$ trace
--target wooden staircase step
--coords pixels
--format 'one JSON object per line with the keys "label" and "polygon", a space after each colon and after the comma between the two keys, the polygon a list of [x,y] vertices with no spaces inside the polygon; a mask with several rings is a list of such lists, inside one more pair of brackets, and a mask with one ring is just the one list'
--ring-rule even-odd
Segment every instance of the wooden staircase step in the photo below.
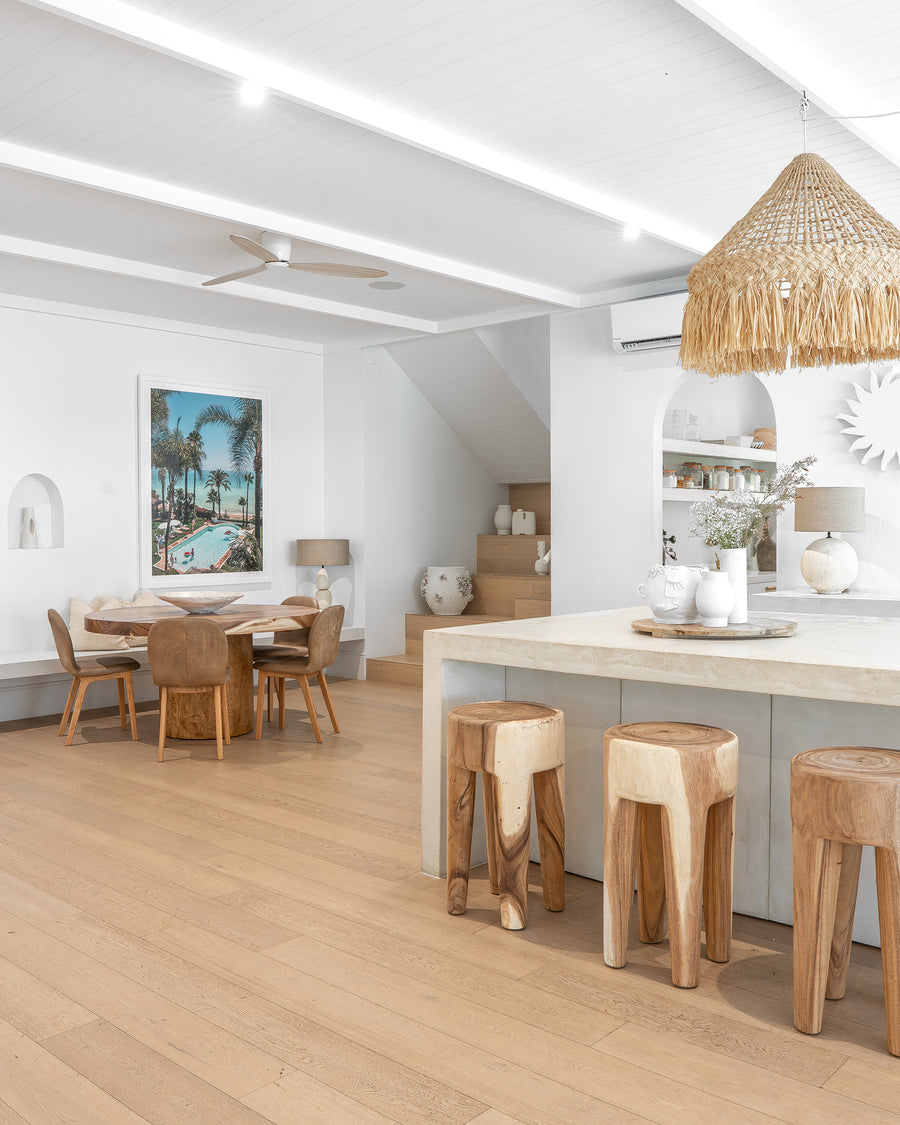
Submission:
{"label": "wooden staircase step", "polygon": [[550,599],[540,599],[532,598],[530,599],[516,599],[514,603],[514,609],[515,619],[523,619],[550,616],[551,612],[551,604]]}
{"label": "wooden staircase step", "polygon": [[504,619],[513,619],[515,615],[515,603],[517,599],[535,599],[546,602],[549,598],[551,586],[550,576],[511,574],[486,574],[478,572],[472,576],[475,597],[468,607],[471,613],[496,615]]}
{"label": "wooden staircase step", "polygon": [[474,614],[465,611],[462,615],[447,617],[431,614],[406,614],[406,624],[405,645],[407,654],[421,657],[423,650],[423,633],[428,630],[454,627],[499,621],[506,618],[494,616]]}
{"label": "wooden staircase step", "polygon": [[422,657],[405,654],[366,659],[366,679],[378,682],[395,683],[421,687],[423,678]]}
{"label": "wooden staircase step", "polygon": [[534,575],[537,558],[537,542],[545,541],[547,551],[551,546],[551,536],[547,535],[519,535],[513,536],[477,535],[477,560],[476,564],[478,573],[493,573]]}

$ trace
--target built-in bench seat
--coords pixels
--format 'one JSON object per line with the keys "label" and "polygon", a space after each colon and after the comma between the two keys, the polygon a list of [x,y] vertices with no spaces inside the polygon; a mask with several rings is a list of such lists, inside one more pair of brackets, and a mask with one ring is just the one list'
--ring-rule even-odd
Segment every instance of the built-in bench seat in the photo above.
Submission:
{"label": "built-in bench seat", "polygon": [[[0,654],[0,680],[28,679],[52,675],[58,675],[71,679],[61,666],[55,650],[20,650]],[[82,658],[91,659],[106,655],[126,655],[140,662],[144,668],[148,666],[146,647],[125,650],[93,650],[76,653],[76,659]]]}

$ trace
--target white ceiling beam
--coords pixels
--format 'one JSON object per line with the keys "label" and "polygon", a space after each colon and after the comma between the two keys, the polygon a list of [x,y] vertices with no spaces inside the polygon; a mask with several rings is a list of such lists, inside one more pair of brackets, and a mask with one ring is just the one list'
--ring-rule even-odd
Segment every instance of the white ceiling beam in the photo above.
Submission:
{"label": "white ceiling beam", "polygon": [[[798,92],[797,152],[802,149],[802,127],[799,116],[799,93],[805,89],[810,101],[832,117],[841,118],[894,110],[900,107],[873,103],[869,94],[854,85],[851,78],[826,65],[797,33],[797,23],[759,4],[738,3],[733,0],[675,0],[684,8]],[[889,117],[875,120],[842,120],[841,125],[892,163],[900,167],[900,117]],[[864,4],[860,9],[860,19],[866,18]]]}
{"label": "white ceiling beam", "polygon": [[216,73],[244,81],[253,81],[302,105],[439,156],[598,217],[636,227],[650,235],[697,253],[705,253],[715,240],[709,233],[693,229],[672,217],[637,206],[633,201],[604,193],[480,143],[464,135],[440,128],[434,123],[321,80],[117,0],[22,0],[23,3],[64,17]]}
{"label": "white ceiling beam", "polygon": [[[0,254],[10,255],[184,287],[196,290],[206,277],[191,272],[16,237],[0,235]],[[365,307],[266,288],[235,280],[222,289],[225,295],[382,325],[420,333],[436,333],[439,326],[433,321],[393,314]]]}
{"label": "white ceiling beam", "polygon": [[375,238],[309,221],[299,217],[181,187],[168,183],[6,141],[0,141],[0,166],[6,167],[219,219],[259,230],[267,230],[374,258],[551,304],[573,307],[579,302],[576,294],[528,280]]}

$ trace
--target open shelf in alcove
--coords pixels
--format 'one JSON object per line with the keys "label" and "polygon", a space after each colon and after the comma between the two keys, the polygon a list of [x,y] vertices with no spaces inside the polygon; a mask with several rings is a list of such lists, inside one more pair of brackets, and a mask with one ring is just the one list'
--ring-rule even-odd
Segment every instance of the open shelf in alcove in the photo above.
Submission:
{"label": "open shelf in alcove", "polygon": [[777,463],[777,451],[741,446],[727,445],[717,442],[690,441],[665,438],[662,441],[662,452],[719,458],[726,461],[730,460],[763,463]]}
{"label": "open shelf in alcove", "polygon": [[62,499],[59,489],[50,478],[42,474],[27,474],[18,481],[11,493],[7,509],[8,529],[8,549],[19,550],[23,512],[25,508],[33,509],[37,527],[38,549],[58,548],[64,546],[64,524]]}

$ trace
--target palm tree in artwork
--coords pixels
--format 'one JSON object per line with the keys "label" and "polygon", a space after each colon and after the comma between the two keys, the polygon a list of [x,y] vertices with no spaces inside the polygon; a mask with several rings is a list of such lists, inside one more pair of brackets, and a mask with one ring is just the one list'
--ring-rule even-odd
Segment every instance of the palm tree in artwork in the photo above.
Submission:
{"label": "palm tree in artwork", "polygon": [[262,570],[262,552],[259,542],[251,532],[242,532],[237,542],[233,546],[223,569],[230,571],[250,572]]}
{"label": "palm tree in artwork", "polygon": [[227,471],[220,469],[212,469],[209,473],[204,485],[211,490],[215,490],[218,516],[221,520],[221,493],[223,489],[227,491],[231,490],[231,483]]}
{"label": "palm tree in artwork", "polygon": [[252,473],[246,472],[242,474],[241,479],[246,485],[246,501],[245,499],[246,510],[249,511],[249,492],[250,484],[253,483],[254,478]]}
{"label": "palm tree in artwork", "polygon": [[188,463],[187,467],[192,473],[193,489],[192,496],[193,502],[192,506],[192,520],[191,527],[193,532],[195,522],[193,512],[196,508],[197,475],[203,469],[204,445],[201,431],[198,425],[187,434],[186,442],[188,453]]}
{"label": "palm tree in artwork", "polygon": [[174,429],[165,428],[154,431],[151,444],[151,455],[153,464],[157,467],[161,482],[164,472],[168,480],[168,505],[164,512],[166,520],[164,547],[164,574],[168,569],[168,544],[175,507],[175,484],[183,472],[187,454],[187,449],[184,435],[180,428],[180,417]]}
{"label": "palm tree in artwork", "polygon": [[255,485],[254,532],[257,542],[261,543],[262,521],[262,485],[263,463],[262,457],[263,435],[262,399],[237,398],[231,411],[219,404],[210,404],[197,416],[196,425],[215,424],[225,426],[228,432],[228,440],[232,469],[236,471],[245,471],[252,467]]}
{"label": "palm tree in artwork", "polygon": [[244,496],[240,496],[237,502],[241,510],[241,522],[242,526],[246,526],[246,514],[247,502]]}
{"label": "palm tree in artwork", "polygon": [[211,486],[207,489],[206,499],[209,504],[212,515],[215,516],[216,510],[216,506],[218,495],[216,488]]}

